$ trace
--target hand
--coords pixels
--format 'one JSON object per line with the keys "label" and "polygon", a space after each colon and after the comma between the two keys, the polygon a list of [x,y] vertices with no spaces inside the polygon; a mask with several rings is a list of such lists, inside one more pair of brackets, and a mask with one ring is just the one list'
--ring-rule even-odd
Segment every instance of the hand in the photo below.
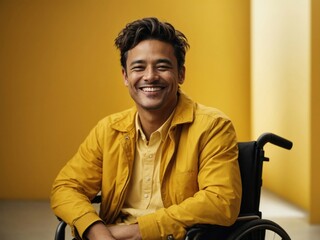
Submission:
{"label": "hand", "polygon": [[109,231],[115,239],[120,240],[142,240],[138,224],[133,224],[131,225],[115,225],[107,227]]}
{"label": "hand", "polygon": [[85,234],[86,239],[93,240],[116,240],[116,238],[114,238],[106,226],[101,222],[96,222],[87,229]]}

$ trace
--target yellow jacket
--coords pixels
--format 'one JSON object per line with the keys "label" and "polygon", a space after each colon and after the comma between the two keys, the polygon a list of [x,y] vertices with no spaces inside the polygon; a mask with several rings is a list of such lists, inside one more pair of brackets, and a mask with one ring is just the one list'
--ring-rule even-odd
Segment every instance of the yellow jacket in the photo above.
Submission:
{"label": "yellow jacket", "polygon": [[[171,235],[175,239],[183,239],[186,232],[186,228],[198,223],[225,225],[225,226],[233,224],[239,214],[241,195],[241,178],[237,159],[238,155],[237,141],[234,128],[230,120],[218,110],[200,105],[194,102],[181,92],[179,101],[166,139],[164,143],[160,170],[161,192],[164,208],[159,210],[154,213],[138,218],[139,227],[143,240],[164,239]],[[114,222],[122,207],[126,194],[127,187],[130,180],[135,153],[135,132],[134,117],[136,113],[136,107],[128,110],[108,116],[99,122],[96,127],[92,130],[75,155],[60,172],[53,185],[51,200],[51,205],[56,215],[60,217],[82,236],[83,232],[95,221],[102,220],[107,224]],[[101,191],[102,198],[99,217],[89,200]]]}

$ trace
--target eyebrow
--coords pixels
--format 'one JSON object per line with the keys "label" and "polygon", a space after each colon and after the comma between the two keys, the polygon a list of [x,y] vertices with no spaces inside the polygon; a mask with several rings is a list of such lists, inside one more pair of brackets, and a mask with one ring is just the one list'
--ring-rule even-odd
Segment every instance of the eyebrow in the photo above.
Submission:
{"label": "eyebrow", "polygon": [[143,60],[136,60],[132,62],[131,62],[129,66],[131,66],[137,64],[145,63],[145,61]]}
{"label": "eyebrow", "polygon": [[169,66],[173,66],[172,60],[171,62],[169,59],[163,58],[165,59],[159,59],[158,58],[157,63],[165,63],[171,65]]}

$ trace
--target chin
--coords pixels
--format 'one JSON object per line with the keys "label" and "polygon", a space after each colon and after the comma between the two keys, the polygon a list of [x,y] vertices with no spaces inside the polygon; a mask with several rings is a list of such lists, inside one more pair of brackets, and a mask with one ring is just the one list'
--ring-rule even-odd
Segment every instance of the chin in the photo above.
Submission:
{"label": "chin", "polygon": [[147,106],[143,105],[141,107],[146,110],[151,111],[155,111],[161,109],[161,107],[159,106],[149,106],[151,105]]}
{"label": "chin", "polygon": [[145,109],[146,110],[151,110],[149,111],[154,110],[158,110],[162,108],[163,106],[163,104],[161,103],[152,103],[154,104],[148,103],[150,104],[146,103],[143,103],[139,104],[141,108]]}

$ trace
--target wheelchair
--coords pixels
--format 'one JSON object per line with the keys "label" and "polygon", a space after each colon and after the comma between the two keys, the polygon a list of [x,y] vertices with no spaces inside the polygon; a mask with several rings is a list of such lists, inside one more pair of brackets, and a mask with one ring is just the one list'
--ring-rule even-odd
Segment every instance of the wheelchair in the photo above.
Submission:
{"label": "wheelchair", "polygon": [[[263,163],[270,160],[265,156],[263,147],[264,149],[265,144],[270,143],[289,150],[294,146],[292,142],[286,139],[272,133],[263,133],[256,141],[242,142],[238,142],[239,154],[238,158],[240,169],[242,184],[242,197],[240,213],[235,223],[231,226],[226,227],[224,226],[201,224],[193,226],[187,230],[185,240],[257,240],[280,239],[289,240],[291,239],[287,232],[283,228],[273,221],[262,218],[262,214],[259,209],[262,183],[262,175]],[[67,224],[61,220],[56,229],[55,240],[65,240],[65,229]],[[101,203],[101,196],[96,196],[92,201],[92,203]]]}

